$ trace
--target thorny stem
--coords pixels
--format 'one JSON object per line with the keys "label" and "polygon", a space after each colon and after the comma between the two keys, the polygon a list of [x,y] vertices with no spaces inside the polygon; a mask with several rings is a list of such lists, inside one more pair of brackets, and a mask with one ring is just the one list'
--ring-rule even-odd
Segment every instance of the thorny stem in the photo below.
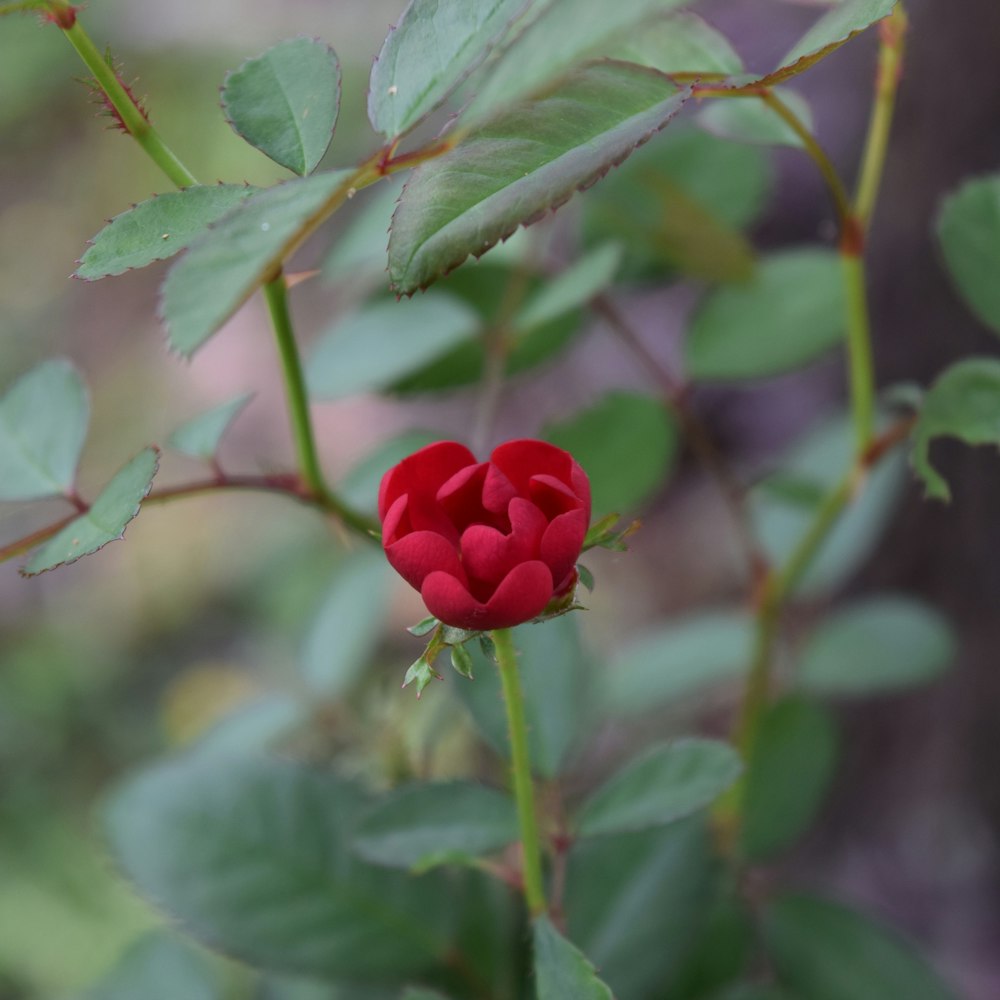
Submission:
{"label": "thorny stem", "polygon": [[506,710],[511,751],[511,770],[519,821],[523,859],[524,892],[529,912],[532,918],[542,915],[547,909],[542,873],[540,842],[536,815],[523,696],[519,676],[516,652],[510,629],[496,629],[492,633]]}

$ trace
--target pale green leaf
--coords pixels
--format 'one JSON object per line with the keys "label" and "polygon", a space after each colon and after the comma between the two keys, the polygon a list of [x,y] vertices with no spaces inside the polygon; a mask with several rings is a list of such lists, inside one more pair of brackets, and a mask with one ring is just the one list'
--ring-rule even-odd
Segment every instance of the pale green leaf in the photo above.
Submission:
{"label": "pale green leaf", "polygon": [[581,61],[610,55],[621,40],[629,38],[637,26],[674,7],[680,6],[683,0],[618,0],[614,4],[603,0],[550,0],[522,34],[507,49],[479,87],[464,115],[469,119],[480,119],[530,94],[538,92],[556,78],[576,68]]}
{"label": "pale green leaf", "polygon": [[643,634],[622,646],[615,659],[602,674],[600,703],[609,714],[625,716],[639,714],[696,694],[706,687],[739,678],[748,669],[753,626],[747,613],[739,611],[714,611],[667,623]]}
{"label": "pale green leaf", "polygon": [[487,55],[527,5],[527,0],[411,0],[395,28],[390,31],[372,68],[368,101],[368,115],[374,129],[392,139],[408,131],[438,106]]}
{"label": "pale green leaf", "polygon": [[117,862],[141,892],[178,920],[195,937],[263,969],[334,978],[382,981],[421,972],[448,953],[453,901],[448,885],[432,875],[414,879],[352,860],[349,843],[365,799],[356,787],[330,773],[295,763],[265,758],[194,754],[160,763],[135,775],[116,791],[103,810],[104,824]]}
{"label": "pale green leaf", "polygon": [[200,185],[155,196],[114,217],[95,237],[81,259],[76,276],[89,281],[144,267],[155,261],[166,259],[185,249],[201,234],[243,200],[254,193],[255,189],[244,185]]}
{"label": "pale green leaf", "polygon": [[346,226],[337,236],[322,266],[324,277],[331,282],[349,284],[353,290],[360,282],[364,285],[373,285],[377,282],[383,282],[386,268],[386,251],[391,219],[402,189],[402,178],[397,175],[358,193],[353,202],[361,202],[350,217]]}
{"label": "pale green leaf", "polygon": [[246,704],[242,704],[223,716],[198,738],[193,748],[199,753],[242,754],[266,750],[309,722],[311,706],[299,698],[284,694],[267,694]]}
{"label": "pale green leaf", "polygon": [[760,720],[755,735],[743,793],[743,819],[741,831],[742,855],[751,862],[761,861],[787,850],[809,827],[820,808],[834,773],[837,754],[837,732],[829,712],[816,704],[797,698],[785,698],[767,707]]}
{"label": "pale green leaf", "polygon": [[297,246],[305,233],[327,214],[345,192],[351,172],[341,171],[293,180],[251,195],[193,244],[189,251],[170,269],[161,291],[160,314],[167,326],[171,347],[188,357],[215,333]]}
{"label": "pale green leaf", "polygon": [[[717,136],[756,145],[802,147],[802,139],[770,106],[760,100],[740,98],[714,100],[699,113],[697,120],[699,125]],[[813,129],[813,120],[811,110],[804,98],[794,92],[776,87],[773,92],[811,133]]]}
{"label": "pale green leaf", "polygon": [[951,498],[949,485],[930,463],[930,445],[933,439],[940,437],[956,438],[970,445],[1000,445],[1000,360],[986,357],[973,357],[957,362],[940,375],[925,397],[913,434],[912,464],[923,482],[928,496],[947,501]]}
{"label": "pale green leaf", "polygon": [[692,738],[657,747],[630,763],[587,799],[578,818],[578,828],[580,836],[593,836],[633,831],[669,824],[708,806],[736,780],[743,768],[738,753],[727,744],[718,741]]}
{"label": "pale green leaf", "polygon": [[780,984],[789,988],[794,995],[814,1000],[887,1000],[893,998],[912,1000],[957,1000],[957,995],[945,985],[919,955],[915,948],[896,932],[845,906],[808,895],[784,895],[770,901],[764,908],[763,931],[765,945]]}
{"label": "pale green leaf", "polygon": [[350,506],[360,511],[371,512],[376,511],[379,486],[385,472],[419,449],[435,441],[444,439],[445,435],[415,430],[406,432],[379,445],[353,467],[342,480],[339,493],[342,499]]}
{"label": "pale green leaf", "polygon": [[118,472],[89,509],[71,522],[36,552],[22,571],[26,575],[34,575],[77,560],[102,548],[109,543],[122,538],[127,526],[138,513],[141,502],[148,494],[158,467],[159,453],[156,448],[146,448]]}
{"label": "pale green leaf", "polygon": [[400,1000],[449,1000],[445,995],[437,991],[424,988],[411,987],[404,992]]}
{"label": "pale green leaf", "polygon": [[619,62],[589,65],[568,76],[539,99],[513,108],[466,135],[454,150],[417,169],[406,186],[394,217],[389,246],[389,271],[395,289],[408,295],[461,264],[470,255],[478,256],[522,226],[528,224],[567,201],[577,189],[589,186],[670,120],[685,101],[690,91],[678,89],[654,71]]}
{"label": "pale green leaf", "polygon": [[69,493],[73,490],[77,466],[86,435],[90,411],[87,389],[73,365],[67,360],[57,359],[44,362],[17,380],[0,400],[0,501],[30,500]]}
{"label": "pale green leaf", "polygon": [[685,357],[688,374],[695,380],[727,380],[771,377],[807,365],[841,342],[845,323],[844,291],[839,258],[834,251],[817,248],[801,248],[772,254],[760,262],[752,278],[744,284],[722,287],[709,293],[694,314],[685,344]]}
{"label": "pale green leaf", "polygon": [[168,445],[175,450],[193,457],[208,460],[214,456],[226,431],[254,396],[251,392],[219,405],[187,422],[175,430],[168,440]]}
{"label": "pale green leaf", "polygon": [[344,696],[370,661],[381,635],[391,575],[382,551],[366,551],[355,554],[339,566],[332,584],[323,598],[307,634],[300,656],[301,669],[304,679],[312,691],[329,699]]}
{"label": "pale green leaf", "polygon": [[354,842],[354,850],[365,860],[384,866],[423,870],[438,864],[464,863],[499,850],[518,840],[518,820],[512,799],[500,792],[480,785],[458,782],[415,784],[395,791],[368,811],[359,823]]}
{"label": "pale green leaf", "polygon": [[729,42],[722,34],[697,15],[685,12],[667,14],[643,25],[641,29],[619,36],[602,54],[608,57],[651,67],[665,73],[740,74],[743,69],[742,61]]}
{"label": "pale green leaf", "polygon": [[996,333],[1000,334],[1000,200],[1000,175],[994,174],[968,181],[944,201],[937,222],[937,233],[951,277],[968,304],[978,317]]}
{"label": "pale green leaf", "polygon": [[825,619],[810,637],[803,651],[798,675],[800,687],[823,694],[864,695],[907,688],[937,679],[948,667],[956,656],[956,638],[947,620],[933,608],[916,599],[900,596],[876,596],[850,605]]}
{"label": "pale green leaf", "polygon": [[471,308],[453,296],[440,292],[411,301],[379,301],[340,321],[319,339],[308,365],[308,380],[311,394],[317,399],[332,400],[353,394],[383,389],[440,357],[450,349],[473,337],[481,327],[480,319]]}
{"label": "pale green leaf", "polygon": [[627,514],[639,507],[661,488],[673,465],[678,449],[678,435],[675,423],[661,402],[646,396],[616,391],[606,395],[595,405],[558,424],[546,427],[543,437],[574,455],[590,478],[594,515],[599,516],[613,512]]}
{"label": "pale green leaf", "polygon": [[534,969],[537,1000],[614,1000],[610,988],[598,978],[596,969],[583,953],[558,932],[547,916],[535,918],[533,935],[534,947]]}
{"label": "pale green leaf", "polygon": [[300,175],[311,173],[320,162],[330,143],[339,111],[341,76],[339,60],[331,48],[316,39],[298,38],[281,42],[227,75],[222,91],[222,106],[234,131],[277,163]]}
{"label": "pale green leaf", "polygon": [[891,13],[898,0],[841,0],[816,22],[813,26],[780,61],[775,71],[765,79],[776,81],[803,71],[843,43]]}

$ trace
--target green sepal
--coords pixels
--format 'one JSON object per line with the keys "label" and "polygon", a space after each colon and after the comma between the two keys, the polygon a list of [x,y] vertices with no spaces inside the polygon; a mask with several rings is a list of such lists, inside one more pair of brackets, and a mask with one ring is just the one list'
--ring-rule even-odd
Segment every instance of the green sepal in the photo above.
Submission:
{"label": "green sepal", "polygon": [[451,663],[454,669],[461,675],[473,681],[473,661],[471,655],[463,645],[453,645],[451,648]]}

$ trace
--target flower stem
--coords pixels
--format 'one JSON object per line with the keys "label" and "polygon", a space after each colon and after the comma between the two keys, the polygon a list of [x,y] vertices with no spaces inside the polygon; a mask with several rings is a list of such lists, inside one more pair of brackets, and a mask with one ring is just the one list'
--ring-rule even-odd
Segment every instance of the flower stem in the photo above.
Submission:
{"label": "flower stem", "polygon": [[863,256],[842,245],[841,259],[846,299],[846,328],[851,410],[855,433],[857,455],[863,454],[870,445],[874,431],[875,409],[875,379],[866,283],[866,269]]}
{"label": "flower stem", "polygon": [[506,708],[511,749],[511,769],[519,819],[523,859],[524,892],[530,915],[536,917],[546,912],[547,906],[543,885],[539,834],[535,808],[524,705],[511,629],[499,629],[492,632]]}

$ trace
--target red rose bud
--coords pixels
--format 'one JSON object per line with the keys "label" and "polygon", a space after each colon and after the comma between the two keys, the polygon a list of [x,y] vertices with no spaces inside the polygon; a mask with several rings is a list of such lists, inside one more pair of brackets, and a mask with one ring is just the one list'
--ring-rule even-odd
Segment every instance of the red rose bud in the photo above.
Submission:
{"label": "red rose bud", "polygon": [[379,494],[379,514],[383,529],[382,542],[389,562],[410,585],[419,590],[429,611],[445,624],[468,630],[489,630],[517,625],[540,615],[552,600],[567,596],[576,582],[576,565],[589,524],[591,507],[589,480],[571,454],[540,440],[515,440],[495,448],[488,462],[479,463],[466,447],[456,442],[440,442],[419,450],[388,471],[382,479]]}

